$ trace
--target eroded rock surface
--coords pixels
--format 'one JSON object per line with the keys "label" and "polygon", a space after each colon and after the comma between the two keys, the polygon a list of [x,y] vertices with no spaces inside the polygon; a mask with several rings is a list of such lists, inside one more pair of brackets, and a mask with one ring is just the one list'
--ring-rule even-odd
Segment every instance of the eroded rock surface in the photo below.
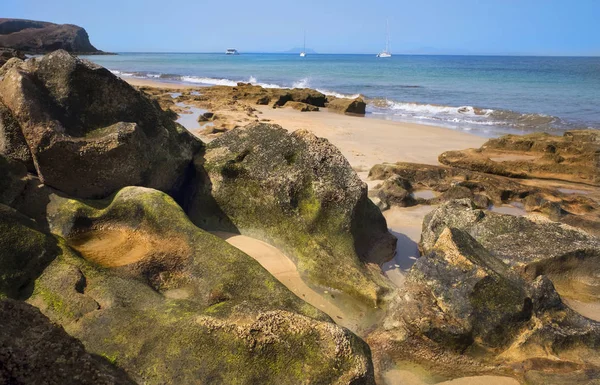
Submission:
{"label": "eroded rock surface", "polygon": [[[369,173],[369,179],[383,181],[370,192],[372,198],[377,198],[380,208],[384,210],[392,206],[406,207],[420,204],[427,205],[435,205],[458,199],[469,198],[478,208],[485,209],[506,204],[520,204],[524,211],[543,214],[553,220],[579,227],[593,234],[600,235],[600,190],[589,186],[583,186],[584,190],[578,190],[575,184],[572,190],[562,189],[544,181],[528,181],[480,172],[454,167],[399,162],[391,164],[380,164],[373,166]],[[430,192],[428,197],[419,196],[420,191]]]}
{"label": "eroded rock surface", "polygon": [[142,185],[170,192],[180,185],[194,153],[201,147],[201,143],[194,138],[155,103],[105,69],[77,58],[64,51],[57,51],[40,58],[23,62],[10,68],[0,81],[0,100],[7,108],[0,106],[1,130],[4,155],[30,164],[30,155],[36,172],[43,183],[71,195],[85,198],[104,197],[123,187],[130,185]]}
{"label": "eroded rock surface", "polygon": [[50,319],[63,325],[68,333],[81,340],[90,352],[107,358],[137,382],[151,384],[174,383],[238,383],[242,384],[271,383],[293,384],[298,383],[373,384],[373,373],[368,345],[350,332],[332,323],[327,316],[292,294],[253,259],[222,240],[195,227],[172,199],[159,191],[130,186],[118,192],[116,196],[102,201],[84,201],[54,197],[49,208],[49,219],[52,231],[67,240],[59,244],[61,252],[36,280],[29,302],[42,310]]}
{"label": "eroded rock surface", "polygon": [[479,149],[446,152],[440,155],[439,159],[441,163],[450,166],[493,174],[522,178],[529,178],[556,179],[600,186],[600,133],[596,130],[576,130],[566,132],[562,137],[542,133],[538,133],[521,136],[517,135],[509,135],[489,140]]}
{"label": "eroded rock surface", "polygon": [[339,151],[326,140],[318,138],[306,131],[298,131],[292,134],[277,125],[257,124],[226,133],[209,144],[203,157],[198,159],[199,179],[199,192],[186,206],[192,220],[200,227],[212,230],[237,231],[266,241],[278,247],[295,260],[300,271],[312,282],[337,289],[376,303],[384,292],[379,272],[370,273],[365,264],[379,264],[392,258],[395,247],[395,238],[388,232],[385,220],[377,208],[367,197],[367,187],[359,178]]}
{"label": "eroded rock surface", "polygon": [[[471,375],[477,373],[508,373],[517,377],[525,375],[519,368],[528,368],[540,371],[537,376],[553,383],[550,379],[561,378],[569,372],[576,377],[584,370],[588,373],[599,373],[600,365],[596,352],[600,347],[600,324],[583,317],[563,304],[549,277],[542,275],[532,277],[525,275],[505,261],[497,243],[480,243],[475,239],[483,230],[495,227],[490,223],[482,224],[479,232],[460,230],[460,223],[448,222],[436,227],[439,231],[429,233],[422,243],[424,254],[417,261],[408,274],[405,286],[398,294],[384,321],[382,329],[369,336],[368,340],[377,355],[377,360],[410,360],[419,362],[434,371],[457,376]],[[453,215],[442,208],[425,222],[430,225],[437,219]],[[546,239],[555,247],[562,241]]]}
{"label": "eroded rock surface", "polygon": [[327,107],[330,111],[347,114],[356,115],[365,115],[366,105],[365,100],[359,97],[355,99],[335,98],[328,102]]}

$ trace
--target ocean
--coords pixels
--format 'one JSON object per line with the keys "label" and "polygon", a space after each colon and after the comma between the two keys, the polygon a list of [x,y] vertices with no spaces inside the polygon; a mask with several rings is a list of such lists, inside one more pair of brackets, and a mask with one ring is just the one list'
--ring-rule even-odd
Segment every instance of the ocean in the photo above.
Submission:
{"label": "ocean", "polygon": [[122,77],[137,77],[176,83],[203,85],[235,85],[239,82],[248,82],[268,87],[288,88],[297,87],[309,87],[331,95],[353,97],[361,95],[368,101],[367,116],[371,117],[436,125],[487,136],[495,136],[506,133],[524,133],[536,131],[555,132],[578,128],[600,129],[600,57],[533,57],[397,55],[387,59],[377,58],[373,55],[340,55],[312,54],[302,58],[295,54],[242,54],[238,56],[227,56],[223,54],[161,53],[121,53],[114,56],[90,56],[86,58],[107,68]]}

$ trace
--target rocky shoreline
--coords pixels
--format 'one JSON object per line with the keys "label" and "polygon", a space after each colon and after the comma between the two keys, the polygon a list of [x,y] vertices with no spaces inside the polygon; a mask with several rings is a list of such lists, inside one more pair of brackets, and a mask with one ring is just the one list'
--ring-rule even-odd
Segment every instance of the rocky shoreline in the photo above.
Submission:
{"label": "rocky shoreline", "polygon": [[[488,374],[511,377],[528,384],[592,384],[600,375],[600,321],[576,312],[565,300],[600,303],[600,194],[597,177],[600,166],[600,132],[572,130],[561,137],[547,135],[509,136],[491,140],[478,150],[443,152],[438,166],[401,162],[374,165],[369,172],[371,191],[339,150],[329,141],[304,130],[289,132],[262,117],[260,107],[289,108],[300,114],[319,114],[322,108],[346,114],[364,114],[364,100],[335,99],[310,89],[272,90],[241,83],[237,86],[194,89],[134,88],[105,69],[60,50],[36,59],[10,58],[0,69],[0,308],[2,323],[11,335],[3,334],[0,349],[0,383],[166,383],[387,384],[385,373],[403,362],[413,362],[446,379]],[[265,241],[291,258],[304,282],[332,296],[344,295],[386,315],[369,329],[350,331],[294,294],[251,257],[210,232],[241,234]],[[391,234],[381,210],[422,205],[432,209],[424,219],[418,258],[399,287],[380,268],[395,254],[397,238]],[[191,132],[174,121],[193,107],[205,111],[197,119],[207,126]],[[488,210],[492,205],[522,203],[526,216],[503,215]],[[417,192],[432,191],[427,198]]]}

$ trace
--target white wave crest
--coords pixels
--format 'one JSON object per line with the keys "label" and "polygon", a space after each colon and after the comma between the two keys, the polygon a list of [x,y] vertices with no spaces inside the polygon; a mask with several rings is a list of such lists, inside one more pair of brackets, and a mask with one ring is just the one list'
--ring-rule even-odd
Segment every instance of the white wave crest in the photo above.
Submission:
{"label": "white wave crest", "polygon": [[292,84],[292,88],[310,88],[310,79],[306,78],[304,78],[297,81]]}
{"label": "white wave crest", "polygon": [[121,77],[134,77],[135,75],[134,73],[124,72],[116,70],[109,70],[115,75]]}
{"label": "white wave crest", "polygon": [[276,84],[264,83],[259,82],[254,76],[250,76],[248,82],[254,85],[256,85],[260,86],[264,88],[277,88],[275,89],[284,88]]}
{"label": "white wave crest", "polygon": [[488,109],[481,109],[470,106],[466,106],[456,107],[439,105],[401,102],[396,102],[387,100],[387,107],[392,110],[397,111],[401,111],[409,113],[418,113],[430,115],[448,115],[471,116],[477,116],[486,117],[495,111],[494,110]]}
{"label": "white wave crest", "polygon": [[238,82],[228,79],[221,79],[201,77],[191,76],[181,76],[181,80],[185,82],[197,84],[215,85],[226,86],[236,86]]}
{"label": "white wave crest", "polygon": [[361,96],[360,94],[355,94],[351,95],[343,94],[332,91],[317,88],[316,91],[328,96],[333,96],[339,98],[355,99]]}

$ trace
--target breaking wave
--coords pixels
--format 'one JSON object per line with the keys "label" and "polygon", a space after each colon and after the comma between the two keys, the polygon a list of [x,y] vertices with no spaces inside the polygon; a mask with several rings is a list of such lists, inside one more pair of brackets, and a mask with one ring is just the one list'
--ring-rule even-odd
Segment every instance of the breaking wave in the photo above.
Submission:
{"label": "breaking wave", "polygon": [[489,109],[470,106],[451,106],[410,102],[398,102],[385,99],[373,99],[369,101],[369,111],[375,115],[383,115],[401,120],[413,121],[469,130],[477,129],[479,127],[495,127],[507,131],[511,129],[526,130],[544,130],[551,131],[562,122],[556,117],[542,114],[525,114],[509,110]]}
{"label": "breaking wave", "polygon": [[[553,116],[538,114],[525,114],[507,110],[481,108],[469,105],[461,106],[452,106],[422,103],[395,101],[383,98],[367,99],[367,112],[377,117],[437,125],[466,130],[480,130],[487,132],[502,130],[509,132],[514,129],[523,130],[538,130],[551,131],[563,126],[563,121]],[[285,84],[279,84],[262,82],[254,76],[239,80],[220,78],[153,73],[134,72],[111,70],[113,74],[123,77],[143,78],[178,83],[185,83],[209,86],[235,86],[239,83],[248,83],[266,88],[284,89],[297,88],[311,88],[311,82],[309,78],[304,78]],[[358,94],[345,94],[317,87],[316,90],[326,95],[341,98],[356,98],[362,96]]]}
{"label": "breaking wave", "polygon": [[316,91],[320,92],[325,95],[329,96],[333,96],[339,98],[348,98],[353,99],[357,98],[361,96],[360,94],[353,94],[351,95],[347,94],[343,94],[336,92],[317,88]]}

